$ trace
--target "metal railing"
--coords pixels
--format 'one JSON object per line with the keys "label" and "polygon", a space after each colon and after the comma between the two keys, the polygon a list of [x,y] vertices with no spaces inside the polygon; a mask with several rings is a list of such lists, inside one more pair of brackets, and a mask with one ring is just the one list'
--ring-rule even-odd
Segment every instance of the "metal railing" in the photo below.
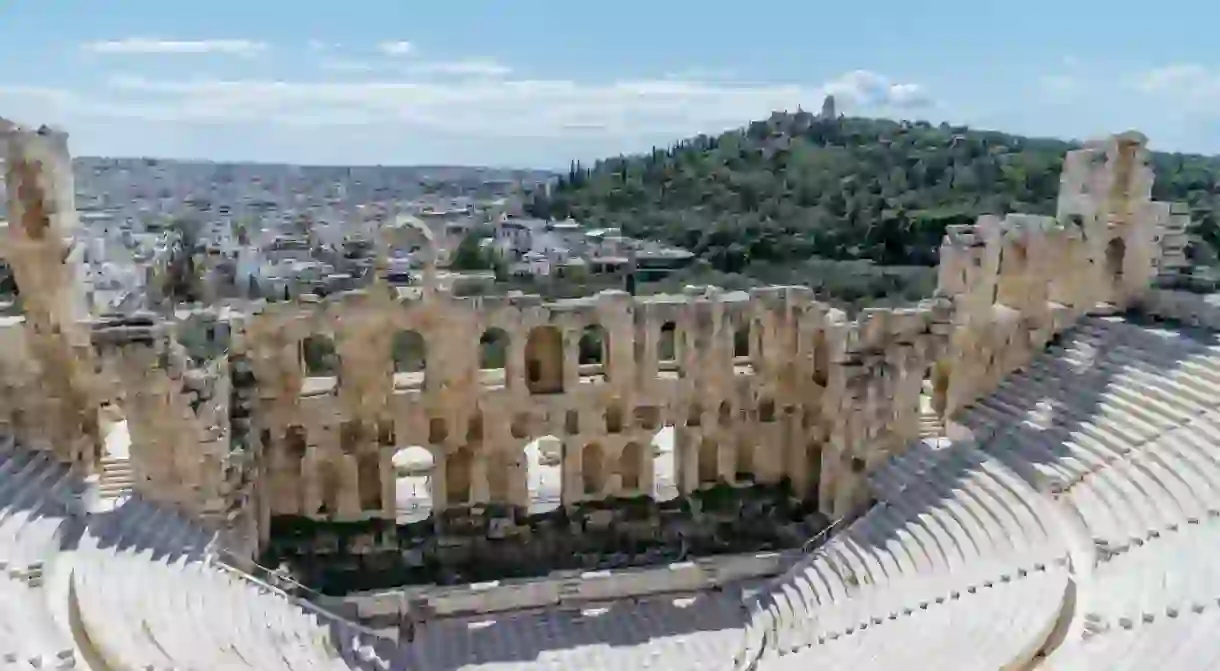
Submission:
{"label": "metal railing", "polygon": [[325,621],[338,623],[348,627],[362,635],[378,640],[387,640],[384,636],[369,628],[319,605],[310,599],[297,596],[279,586],[275,582],[288,582],[293,588],[318,597],[325,597],[321,593],[308,587],[289,577],[271,570],[255,562],[251,562],[258,572],[271,578],[270,582],[262,579],[227,562],[221,554],[208,563],[260,589],[269,591]]}

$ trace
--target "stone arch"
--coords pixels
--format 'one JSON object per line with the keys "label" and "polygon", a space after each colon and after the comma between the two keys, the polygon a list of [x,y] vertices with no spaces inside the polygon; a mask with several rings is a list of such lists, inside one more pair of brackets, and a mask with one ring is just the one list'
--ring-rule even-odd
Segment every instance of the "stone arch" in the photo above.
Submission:
{"label": "stone arch", "polygon": [[319,486],[319,506],[317,512],[324,516],[334,515],[340,511],[340,498],[342,490],[342,481],[338,466],[331,459],[324,459],[317,464],[317,471]]}
{"label": "stone arch", "polygon": [[811,500],[817,500],[820,487],[820,483],[822,470],[822,445],[815,442],[810,442],[806,447],[805,457],[808,487],[808,498]]}
{"label": "stone arch", "polygon": [[592,442],[585,445],[582,451],[581,460],[581,471],[583,486],[583,492],[586,496],[599,494],[604,491],[606,478],[605,467],[605,454],[599,443]]}
{"label": "stone arch", "polygon": [[380,511],[383,505],[382,493],[381,456],[378,450],[367,450],[356,454],[359,502],[362,511]]}
{"label": "stone arch", "polygon": [[755,453],[756,445],[747,438],[744,438],[739,441],[735,451],[734,477],[737,482],[754,482],[755,460]]}
{"label": "stone arch", "polygon": [[738,325],[735,327],[733,335],[733,357],[737,359],[749,358],[751,348],[750,335],[750,325],[747,323]]}
{"label": "stone arch", "polygon": [[553,326],[537,326],[529,332],[525,348],[526,382],[529,392],[533,394],[545,394],[564,393],[564,364],[563,339],[559,329]]}
{"label": "stone arch", "polygon": [[479,345],[479,366],[481,370],[502,370],[507,368],[510,343],[510,338],[507,332],[497,327],[491,327],[484,331],[480,338]]}
{"label": "stone arch", "polygon": [[1122,281],[1126,252],[1126,243],[1124,239],[1120,237],[1115,237],[1109,241],[1106,247],[1105,254],[1105,267],[1107,276],[1111,281],[1118,282]]}
{"label": "stone arch", "polygon": [[677,478],[678,474],[677,456],[679,451],[677,444],[677,429],[671,425],[665,425],[652,437],[651,454],[653,471],[652,478],[652,494],[654,499],[658,501],[666,501],[674,499],[678,496]]}
{"label": "stone arch", "polygon": [[402,518],[420,510],[427,510],[433,508],[433,479],[436,469],[436,458],[432,451],[420,445],[410,445],[395,450],[391,458],[391,465],[394,471],[395,487],[395,500],[397,517]]}
{"label": "stone arch", "polygon": [[407,245],[413,256],[418,259],[423,267],[422,285],[428,294],[435,288],[436,266],[438,252],[434,234],[425,223],[414,217],[404,215],[396,218],[394,222],[379,229],[379,246],[376,258],[375,281],[385,282],[391,254],[396,247]]}
{"label": "stone arch", "polygon": [[339,374],[340,362],[334,339],[330,335],[316,333],[308,336],[301,340],[300,347],[300,355],[303,363],[305,374],[310,377],[334,377]]}
{"label": "stone arch", "polygon": [[813,362],[812,378],[814,383],[822,387],[826,387],[829,379],[830,359],[828,340],[824,329],[818,329],[814,335],[812,344]]}
{"label": "stone arch", "polygon": [[610,344],[609,335],[605,328],[598,324],[591,324],[584,327],[581,334],[578,345],[578,364],[580,365],[582,374],[600,374],[608,377],[609,364],[609,348]]}
{"label": "stone arch", "polygon": [[703,438],[699,446],[697,464],[698,481],[700,485],[706,485],[715,484],[719,479],[718,446],[716,442],[709,438]]}
{"label": "stone arch", "polygon": [[558,507],[562,503],[563,475],[563,443],[558,437],[547,435],[533,440],[524,446],[524,457],[526,461],[525,478],[527,503],[531,513],[547,512]]}
{"label": "stone arch", "polygon": [[775,421],[776,410],[774,400],[768,397],[764,397],[759,401],[758,412],[758,421],[765,423],[770,423]]}
{"label": "stone arch", "polygon": [[463,446],[446,456],[445,477],[447,506],[464,506],[470,503],[472,487],[473,455],[468,447]]}
{"label": "stone arch", "polygon": [[427,355],[427,347],[426,342],[422,335],[413,330],[398,330],[393,335],[391,342],[391,355],[395,373],[422,373],[426,371]]}
{"label": "stone arch", "polygon": [[629,442],[622,450],[619,457],[617,470],[620,476],[620,486],[622,490],[635,492],[640,489],[643,479],[642,475],[645,453],[638,442]]}
{"label": "stone arch", "polygon": [[677,339],[677,329],[676,324],[672,321],[667,321],[661,326],[659,334],[657,359],[660,366],[664,369],[672,369],[677,367],[679,357]]}

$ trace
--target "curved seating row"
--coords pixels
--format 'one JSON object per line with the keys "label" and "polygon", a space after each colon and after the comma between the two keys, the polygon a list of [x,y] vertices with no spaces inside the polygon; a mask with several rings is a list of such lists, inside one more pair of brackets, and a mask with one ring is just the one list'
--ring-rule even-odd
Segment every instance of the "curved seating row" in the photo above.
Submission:
{"label": "curved seating row", "polygon": [[262,588],[210,562],[209,535],[173,511],[133,497],[112,512],[93,521],[80,540],[74,565],[74,589],[81,625],[100,654],[115,668],[176,669],[309,669],[390,668],[390,664],[371,653],[370,642],[351,642],[360,632],[345,629],[341,620],[322,622],[279,593]]}
{"label": "curved seating row", "polygon": [[1088,532],[1103,551],[1090,572],[1077,573],[1076,616],[1080,624],[1037,669],[1210,669],[1220,662],[1220,641],[1206,634],[1219,624],[1220,572],[1211,561],[1220,547],[1220,438],[1220,346],[1162,329],[1145,327],[1114,318],[1087,318],[1061,343],[1006,380],[994,394],[977,402],[959,421],[987,439],[982,446],[1033,483],[1055,492],[1077,509]]}
{"label": "curved seating row", "polygon": [[[960,600],[962,604],[985,600],[998,585],[1023,582],[1029,575],[1047,573],[1065,574],[1065,544],[1046,517],[1039,494],[999,462],[965,443],[939,449],[921,442],[873,473],[873,485],[885,502],[878,505],[776,581],[751,605],[752,615],[746,634],[746,647],[736,662],[743,668],[756,663],[761,670],[790,656],[804,657],[804,651],[830,646],[838,649],[855,645],[870,647],[891,628],[904,628],[908,619]],[[1043,592],[1013,590],[1017,598],[1043,598]],[[1047,618],[1052,625],[1058,610],[1058,598],[1052,597]],[[1002,631],[1012,623],[996,621]],[[1055,581],[1062,596],[1064,583]]]}
{"label": "curved seating row", "polygon": [[3,571],[0,581],[0,668],[63,669],[75,666],[76,658],[71,639],[55,621],[43,583],[44,565],[53,560],[59,549],[59,538],[70,515],[71,500],[76,492],[69,471],[45,453],[16,449],[10,445],[0,452],[0,567]]}
{"label": "curved seating row", "polygon": [[1019,579],[1003,582],[970,594],[963,593],[942,603],[931,605],[851,636],[845,636],[796,654],[764,661],[758,668],[762,671],[805,671],[809,669],[890,669],[917,668],[971,671],[1014,668],[1014,661],[1023,662],[1032,659],[1057,622],[1060,601],[1068,582],[1067,570],[1061,566],[1052,566]]}

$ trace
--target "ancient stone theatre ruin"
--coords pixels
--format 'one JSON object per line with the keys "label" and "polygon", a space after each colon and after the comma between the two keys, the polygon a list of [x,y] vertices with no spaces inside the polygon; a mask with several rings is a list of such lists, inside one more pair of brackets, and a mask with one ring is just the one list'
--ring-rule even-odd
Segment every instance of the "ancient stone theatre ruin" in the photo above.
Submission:
{"label": "ancient stone theatre ruin", "polygon": [[[942,244],[937,297],[905,309],[868,309],[852,320],[795,286],[741,292],[693,286],[681,295],[639,297],[616,291],[553,303],[529,295],[458,297],[439,284],[431,261],[418,287],[373,286],[331,297],[159,313],[96,314],[78,274],[73,180],[65,133],[2,123],[9,222],[0,246],[21,288],[21,314],[0,320],[0,422],[9,441],[0,452],[0,650],[6,668],[179,669],[748,669],[933,668],[960,669],[1209,668],[1220,655],[1220,574],[1210,556],[1220,535],[1220,413],[1220,310],[1206,297],[1158,287],[1182,266],[1187,216],[1181,206],[1153,201],[1145,137],[1130,131],[1067,154],[1056,216],[991,215],[949,230]],[[421,454],[428,473],[405,522],[395,457],[407,446]],[[409,238],[432,250],[426,228],[405,219],[383,230],[381,270],[389,249]],[[343,589],[326,596],[304,584],[337,572],[349,579],[379,575],[381,589]],[[659,472],[654,435],[673,431],[672,465]],[[653,561],[581,565],[654,547]],[[268,557],[302,568],[292,579],[259,564]],[[547,436],[549,466],[527,446]],[[759,546],[723,544],[722,529]]]}

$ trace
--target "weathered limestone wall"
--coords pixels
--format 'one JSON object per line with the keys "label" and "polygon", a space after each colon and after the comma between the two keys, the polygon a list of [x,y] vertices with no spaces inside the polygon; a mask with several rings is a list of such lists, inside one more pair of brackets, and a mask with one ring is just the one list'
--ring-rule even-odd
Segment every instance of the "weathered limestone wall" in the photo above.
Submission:
{"label": "weathered limestone wall", "polygon": [[137,486],[145,497],[177,506],[187,512],[210,520],[219,517],[226,509],[226,479],[230,449],[228,406],[230,395],[227,358],[189,350],[170,333],[166,326],[147,317],[97,320],[92,337],[102,359],[114,370],[125,393],[121,404],[131,431],[130,458]]}
{"label": "weathered limestone wall", "polygon": [[58,457],[87,471],[92,469],[100,457],[101,441],[98,425],[95,365],[87,326],[88,304],[71,243],[77,224],[74,202],[75,194],[66,134],[44,127],[32,132],[0,118],[0,146],[4,153],[4,173],[10,222],[4,247],[17,282],[22,288],[27,350],[40,367],[42,384],[38,404],[44,407],[28,418],[39,425],[35,432],[48,442]]}
{"label": "weathered limestone wall", "polygon": [[942,244],[938,291],[952,298],[955,308],[954,332],[947,357],[938,364],[936,390],[945,396],[936,403],[946,418],[993,390],[1008,373],[1025,365],[1057,333],[1073,325],[1081,315],[1094,310],[1117,311],[1138,304],[1156,278],[1165,251],[1176,255],[1179,240],[1164,241],[1186,227],[1181,209],[1151,200],[1152,174],[1143,135],[1127,132],[1067,153],[1056,217],[1010,214],[1005,217],[983,216],[972,226],[951,226]]}
{"label": "weathered limestone wall", "polygon": [[[875,463],[917,436],[920,385],[947,338],[948,302],[904,310],[871,310],[855,323],[814,300],[807,289],[776,287],[746,293],[705,290],[690,295],[637,298],[613,290],[588,299],[544,303],[535,296],[459,298],[440,292],[398,301],[371,292],[347,294],[316,303],[275,304],[248,318],[239,339],[257,380],[266,477],[263,490],[270,514],[344,521],[394,516],[392,454],[402,446],[421,446],[434,455],[433,511],[485,504],[528,506],[526,443],[549,434],[562,440],[562,500],[566,504],[652,493],[653,481],[651,443],[656,432],[670,424],[676,432],[676,485],[683,495],[723,482],[776,483],[787,478],[800,496],[818,495],[825,513],[839,515],[859,498],[855,483]],[[310,375],[302,356],[305,340],[322,336],[335,343],[339,363],[334,371]],[[412,371],[393,361],[393,343],[401,337],[420,342],[422,355]],[[581,335],[594,328],[604,333],[600,356],[581,355]],[[503,364],[481,363],[481,343],[499,339],[505,352]]]}

